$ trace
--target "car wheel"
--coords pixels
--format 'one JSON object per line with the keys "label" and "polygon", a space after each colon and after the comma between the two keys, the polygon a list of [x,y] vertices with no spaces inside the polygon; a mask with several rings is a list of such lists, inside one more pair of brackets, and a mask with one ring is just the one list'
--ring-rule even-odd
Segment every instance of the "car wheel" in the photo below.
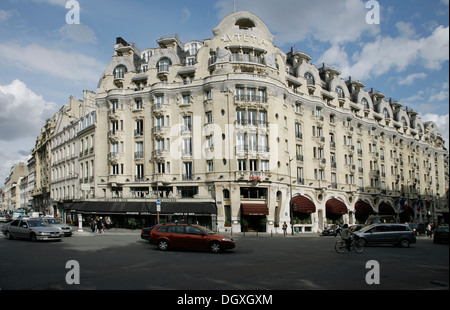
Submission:
{"label": "car wheel", "polygon": [[33,242],[37,241],[37,237],[35,233],[31,233],[30,236],[30,240]]}
{"label": "car wheel", "polygon": [[402,239],[400,242],[400,246],[404,248],[408,248],[410,244],[410,241],[406,239]]}
{"label": "car wheel", "polygon": [[6,231],[5,235],[7,240],[12,240],[13,238],[10,232],[8,231]]}
{"label": "car wheel", "polygon": [[161,251],[165,251],[169,249],[169,242],[166,240],[163,239],[158,241],[158,247]]}
{"label": "car wheel", "polygon": [[210,248],[211,252],[216,253],[220,253],[222,250],[221,244],[218,242],[213,242],[210,244]]}

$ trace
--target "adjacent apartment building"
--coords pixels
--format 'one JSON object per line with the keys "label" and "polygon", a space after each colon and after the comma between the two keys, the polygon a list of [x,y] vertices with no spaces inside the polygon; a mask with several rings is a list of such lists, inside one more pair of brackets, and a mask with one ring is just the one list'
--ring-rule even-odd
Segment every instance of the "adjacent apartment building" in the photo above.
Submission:
{"label": "adjacent apartment building", "polygon": [[[117,38],[112,59],[99,82],[91,116],[96,121],[86,124],[80,119],[77,140],[70,149],[58,149],[59,135],[71,140],[71,126],[53,138],[52,195],[55,199],[73,199],[65,204],[65,211],[72,214],[82,213],[85,217],[103,215],[112,216],[118,223],[132,217],[140,219],[145,225],[160,221],[184,221],[203,224],[211,228],[256,231],[279,231],[284,222],[294,224],[297,231],[321,231],[327,223],[339,221],[352,224],[364,220],[371,214],[398,214],[402,221],[448,220],[448,152],[435,124],[421,120],[417,112],[350,77],[341,77],[338,69],[323,64],[316,66],[308,54],[292,49],[286,53],[273,45],[274,37],[261,19],[249,12],[236,12],[223,19],[213,31],[213,39],[184,42],[176,35],[162,36],[155,47],[141,50],[121,38]],[[72,176],[77,176],[78,182],[68,183]],[[67,161],[79,155],[73,165]]]}

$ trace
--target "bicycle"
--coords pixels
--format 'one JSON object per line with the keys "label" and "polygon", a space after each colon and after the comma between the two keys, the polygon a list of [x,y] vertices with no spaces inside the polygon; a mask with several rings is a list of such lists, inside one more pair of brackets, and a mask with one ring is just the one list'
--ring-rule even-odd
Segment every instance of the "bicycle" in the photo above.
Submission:
{"label": "bicycle", "polygon": [[[351,236],[351,240],[350,251],[354,250],[357,253],[361,253],[363,252],[365,248],[365,244],[363,240],[361,240],[358,236],[354,236],[353,239]],[[335,249],[337,253],[342,254],[347,250],[347,246],[345,241],[343,240],[338,240],[335,245]]]}

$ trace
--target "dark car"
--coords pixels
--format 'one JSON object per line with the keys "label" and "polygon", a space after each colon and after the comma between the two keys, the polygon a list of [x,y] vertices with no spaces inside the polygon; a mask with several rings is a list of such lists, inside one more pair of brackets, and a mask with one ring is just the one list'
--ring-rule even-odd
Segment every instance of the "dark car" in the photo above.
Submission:
{"label": "dark car", "polygon": [[205,227],[197,225],[181,224],[163,224],[161,225],[157,225],[150,233],[150,243],[157,246],[160,250],[164,251],[170,248],[196,249],[209,250],[214,253],[218,253],[227,249],[231,249],[235,248],[234,240],[230,237],[225,235],[221,235],[214,232]]}
{"label": "dark car", "polygon": [[339,234],[340,236],[341,231],[341,227],[339,225],[335,224],[332,225],[326,229],[323,230],[322,233],[323,236],[335,236],[335,237]]}
{"label": "dark car", "polygon": [[433,243],[439,243],[444,242],[448,243],[449,241],[449,226],[447,225],[439,225],[434,232]]}
{"label": "dark car", "polygon": [[365,227],[360,230],[357,234],[366,244],[389,244],[398,245],[405,248],[409,247],[411,243],[416,243],[416,238],[415,233],[411,227],[407,224],[391,223],[377,223]]}
{"label": "dark car", "polygon": [[154,225],[154,226],[143,228],[141,232],[141,239],[143,239],[149,241],[150,241],[150,237],[151,231],[158,225]]}
{"label": "dark car", "polygon": [[409,223],[409,225],[414,231],[416,235],[417,236],[421,235],[425,235],[426,231],[426,227],[425,224],[421,223]]}

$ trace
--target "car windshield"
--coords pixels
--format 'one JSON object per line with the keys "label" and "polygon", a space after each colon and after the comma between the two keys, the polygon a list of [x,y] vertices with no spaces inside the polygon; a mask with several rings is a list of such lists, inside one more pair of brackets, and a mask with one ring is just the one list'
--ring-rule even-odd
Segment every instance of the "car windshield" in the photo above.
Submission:
{"label": "car windshield", "polygon": [[374,227],[375,226],[377,225],[375,224],[370,224],[372,225],[365,226],[358,231],[363,232],[364,232]]}
{"label": "car windshield", "polygon": [[49,225],[43,221],[39,220],[31,220],[27,222],[30,228],[31,227],[46,227]]}
{"label": "car windshield", "polygon": [[438,227],[437,227],[436,231],[443,232],[449,232],[449,227],[447,226],[440,226]]}

